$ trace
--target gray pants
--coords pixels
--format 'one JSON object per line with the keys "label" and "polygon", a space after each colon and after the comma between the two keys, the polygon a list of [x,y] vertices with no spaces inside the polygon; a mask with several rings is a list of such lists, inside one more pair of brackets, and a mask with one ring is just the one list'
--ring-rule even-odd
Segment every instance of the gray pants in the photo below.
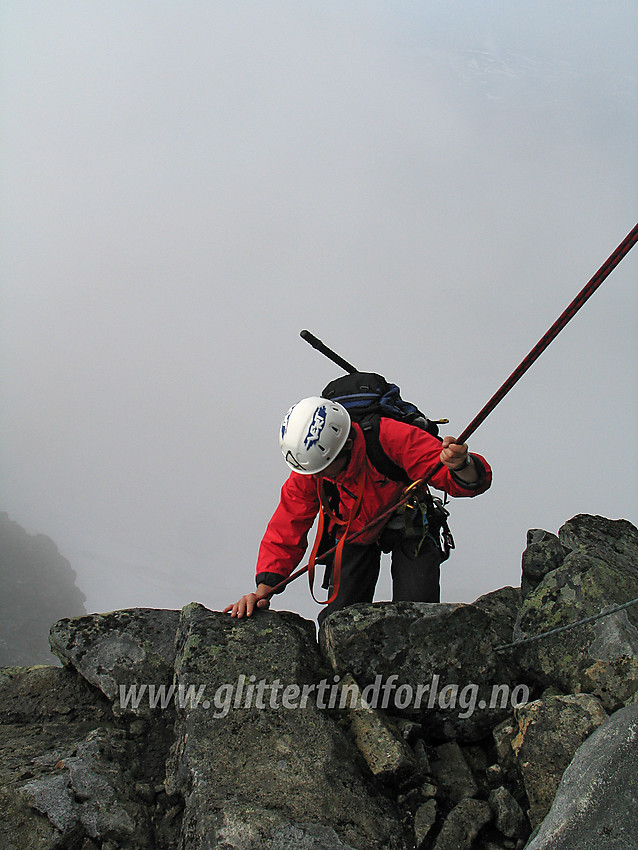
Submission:
{"label": "gray pants", "polygon": [[[324,606],[318,616],[319,625],[332,612],[358,602],[372,602],[379,575],[382,550],[391,552],[391,569],[393,592],[392,601],[440,602],[440,574],[441,552],[433,541],[427,538],[416,555],[414,541],[408,540],[399,533],[385,534],[381,544],[377,543],[367,545],[345,544],[343,552],[340,584],[337,597],[330,605]],[[327,571],[331,572],[333,561],[332,557],[326,566]]]}

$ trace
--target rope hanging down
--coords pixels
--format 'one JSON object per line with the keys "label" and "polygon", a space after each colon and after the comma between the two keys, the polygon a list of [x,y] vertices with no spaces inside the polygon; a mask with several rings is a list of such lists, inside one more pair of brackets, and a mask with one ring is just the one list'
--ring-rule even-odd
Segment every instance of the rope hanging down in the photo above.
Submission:
{"label": "rope hanging down", "polygon": [[[552,342],[638,241],[638,222],[539,341],[474,418],[457,439],[458,444],[464,444]],[[409,500],[413,489],[426,484],[444,465],[439,461],[428,475],[410,485],[399,500],[372,520],[365,528],[347,538],[346,542],[351,542],[367,531],[380,523]],[[284,589],[287,585],[308,571],[308,565],[298,569],[260,598],[268,598]],[[323,555],[333,555],[337,547],[334,547]]]}

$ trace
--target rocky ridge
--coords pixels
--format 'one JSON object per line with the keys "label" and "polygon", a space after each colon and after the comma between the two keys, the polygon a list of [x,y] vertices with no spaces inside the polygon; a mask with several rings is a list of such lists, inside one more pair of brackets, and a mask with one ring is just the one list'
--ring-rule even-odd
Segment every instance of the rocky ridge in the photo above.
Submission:
{"label": "rocky ridge", "polygon": [[638,778],[638,604],[534,641],[507,646],[638,598],[638,530],[627,521],[580,515],[567,522],[556,535],[535,528],[528,533],[520,588],[503,588],[468,604],[379,603],[356,605],[328,617],[316,637],[315,625],[293,613],[269,611],[239,622],[194,603],[179,611],[136,609],[60,620],[51,629],[50,644],[64,667],[3,668],[0,674],[0,732],[4,754],[0,790],[0,850],[150,850],[222,848],[226,850],[523,850],[564,850],[575,847],[633,848],[638,830],[637,782]]}
{"label": "rocky ridge", "polygon": [[0,666],[15,665],[55,664],[57,660],[51,653],[48,642],[48,633],[51,623],[62,617],[72,617],[86,613],[84,605],[85,598],[76,585],[76,576],[68,560],[61,555],[55,544],[48,536],[41,534],[31,535],[4,512],[0,512],[0,643]]}

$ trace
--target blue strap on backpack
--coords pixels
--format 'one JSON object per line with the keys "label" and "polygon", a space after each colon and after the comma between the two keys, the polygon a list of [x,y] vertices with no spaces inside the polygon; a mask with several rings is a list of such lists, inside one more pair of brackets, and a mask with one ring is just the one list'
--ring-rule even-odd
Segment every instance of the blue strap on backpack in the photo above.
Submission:
{"label": "blue strap on backpack", "polygon": [[348,410],[352,420],[360,425],[365,437],[367,454],[376,469],[391,480],[409,482],[406,472],[389,458],[381,446],[379,439],[380,419],[386,417],[413,425],[438,438],[438,424],[448,420],[429,420],[416,405],[401,398],[399,387],[376,373],[352,372],[330,382],[321,393],[322,397],[338,402]]}

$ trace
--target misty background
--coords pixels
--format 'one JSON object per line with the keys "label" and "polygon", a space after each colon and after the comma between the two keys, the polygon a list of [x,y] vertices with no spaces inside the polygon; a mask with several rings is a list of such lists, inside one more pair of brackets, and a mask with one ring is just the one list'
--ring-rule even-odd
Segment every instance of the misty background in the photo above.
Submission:
{"label": "misty background", "polygon": [[[0,8],[2,259],[2,509],[29,532],[50,535],[74,569],[89,612],[137,606],[177,608],[193,600],[219,610],[253,588],[257,548],[287,472],[277,444],[278,425],[290,404],[319,391],[341,371],[298,338],[306,327],[362,370],[380,371],[432,418],[449,417],[443,433],[459,434],[636,223],[638,191],[638,6],[621,0],[361,2],[213,2],[4,0]],[[485,455],[495,469],[492,490],[476,499],[452,501],[450,524],[458,546],[442,573],[442,600],[467,601],[506,584],[518,585],[527,528],[553,530],[581,511],[637,522],[637,248],[633,250],[476,433],[469,447]],[[275,601],[277,607],[317,616],[303,577]],[[389,598],[387,569],[376,598]]]}

